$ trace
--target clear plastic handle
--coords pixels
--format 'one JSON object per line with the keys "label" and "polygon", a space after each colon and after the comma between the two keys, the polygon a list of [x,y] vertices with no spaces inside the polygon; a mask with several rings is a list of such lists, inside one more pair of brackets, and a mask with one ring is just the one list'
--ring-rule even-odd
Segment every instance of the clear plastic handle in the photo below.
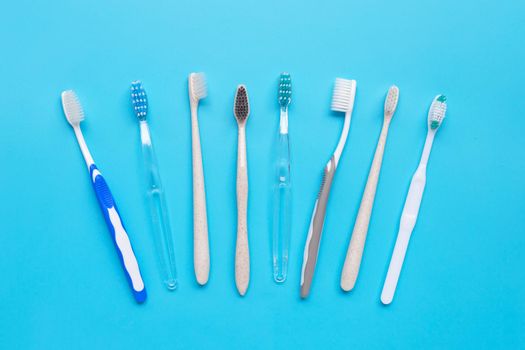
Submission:
{"label": "clear plastic handle", "polygon": [[169,218],[164,191],[160,178],[158,165],[155,154],[147,128],[147,124],[141,122],[142,147],[147,179],[147,193],[151,214],[152,227],[154,231],[154,239],[156,247],[159,267],[161,270],[163,282],[169,290],[174,290],[177,286],[177,273],[176,268],[174,246]]}
{"label": "clear plastic handle", "polygon": [[290,235],[291,231],[291,193],[290,170],[289,145],[288,134],[279,133],[279,138],[277,168],[277,182],[275,186],[273,218],[273,275],[276,282],[281,283],[285,281],[287,277]]}

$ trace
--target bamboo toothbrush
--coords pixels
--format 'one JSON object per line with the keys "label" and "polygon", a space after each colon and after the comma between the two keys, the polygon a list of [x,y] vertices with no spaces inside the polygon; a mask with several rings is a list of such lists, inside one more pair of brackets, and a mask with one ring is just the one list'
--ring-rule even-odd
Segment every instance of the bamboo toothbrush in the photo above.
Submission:
{"label": "bamboo toothbrush", "polygon": [[201,285],[206,284],[209,278],[210,262],[208,232],[205,189],[202,158],[199,130],[198,121],[198,107],[199,101],[207,96],[207,89],[205,77],[203,73],[190,73],[188,80],[188,85],[191,113],[192,145],[193,188],[193,205],[194,227],[194,269],[197,282]]}
{"label": "bamboo toothbrush", "polygon": [[277,161],[277,182],[275,190],[273,226],[273,275],[276,282],[281,283],[285,281],[287,277],[288,260],[291,225],[291,194],[290,171],[290,155],[288,131],[288,108],[291,101],[292,85],[290,74],[286,73],[281,73],[278,94],[278,99],[280,107],[280,122]]}
{"label": "bamboo toothbrush", "polygon": [[429,110],[428,117],[428,130],[424,147],[419,165],[415,173],[412,178],[402,214],[397,238],[384,285],[381,296],[381,300],[383,304],[389,304],[392,302],[401,270],[410,238],[416,223],[425,186],[426,180],[426,169],[434,138],[437,131],[444,119],[447,107],[445,95],[438,95],[434,99]]}
{"label": "bamboo toothbrush", "polygon": [[341,279],[341,288],[346,291],[350,291],[354,288],[359,271],[360,266],[369,224],[374,202],[378,180],[380,174],[383,156],[390,124],[397,106],[399,91],[398,87],[394,85],[389,90],[385,101],[384,110],[384,117],[383,124],[379,140],[376,149],[372,164],[355,223],[342,272]]}
{"label": "bamboo toothbrush", "polygon": [[161,276],[165,285],[168,290],[175,290],[177,286],[177,276],[174,247],[168,211],[166,202],[164,189],[161,182],[158,163],[154,150],[147,120],[148,108],[148,102],[146,93],[140,81],[134,81],[131,85],[131,101],[136,116],[139,121],[140,133],[142,148],[142,154],[144,159],[145,173],[147,180],[147,194],[149,202],[155,244],[157,249],[157,256],[159,268],[161,269]]}
{"label": "bamboo toothbrush", "polygon": [[84,118],[84,113],[79,100],[74,91],[68,90],[61,93],[63,111],[67,120],[73,129],[89,172],[91,181],[106,223],[109,230],[130,287],[134,297],[137,302],[141,303],[145,301],[147,297],[145,286],[140,271],[137,260],[133,251],[129,237],[124,227],[113,197],[105,180],[101,173],[96,166],[85,141],[80,127],[80,123]]}
{"label": "bamboo toothbrush", "polygon": [[309,294],[318,256],[320,242],[323,229],[329,195],[334,175],[340,158],[346,142],[349,130],[356,92],[356,81],[339,78],[336,78],[331,107],[333,111],[346,113],[342,132],[337,146],[335,151],[325,167],[322,182],[314,208],[304,252],[301,279],[301,286],[300,293],[302,298],[306,298]]}
{"label": "bamboo toothbrush", "polygon": [[246,136],[245,127],[250,111],[247,91],[245,85],[239,85],[236,92],[234,106],[234,113],[238,126],[238,148],[237,171],[237,186],[236,184],[238,219],[235,263],[235,278],[238,291],[241,296],[244,296],[248,287],[250,276],[250,259],[249,255],[247,214],[248,190],[247,156],[246,151]]}

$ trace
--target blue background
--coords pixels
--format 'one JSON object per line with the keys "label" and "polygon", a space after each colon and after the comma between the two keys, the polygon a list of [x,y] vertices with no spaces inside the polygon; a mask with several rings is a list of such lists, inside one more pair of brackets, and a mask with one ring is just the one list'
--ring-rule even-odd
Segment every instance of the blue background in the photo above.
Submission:
{"label": "blue background", "polygon": [[[24,349],[167,348],[173,349],[414,348],[517,348],[525,345],[525,289],[524,150],[525,8],[523,1],[298,1],[46,1],[4,1],[0,15],[1,51],[1,146],[0,265],[3,283],[0,289],[0,347]],[[137,122],[129,105],[129,83],[141,78],[150,98],[150,122],[174,228],[180,288],[172,294],[161,286],[147,215]],[[75,88],[85,109],[84,135],[95,159],[115,195],[141,265],[149,293],[147,304],[135,305],[110,240],[75,139],[61,111],[60,91]],[[273,169],[272,149],[278,128],[277,79],[283,69],[292,73],[294,88],[290,119],[294,197],[289,281],[276,286],[271,275],[270,203]],[[334,182],[311,298],[302,302],[299,297],[299,282],[303,248],[322,169],[337,142],[344,119],[329,111],[333,80],[336,76],[357,79],[357,96],[349,138]],[[397,232],[398,222],[411,176],[417,165],[425,136],[428,105],[438,92],[449,97],[449,113],[437,135],[429,165],[427,187],[394,302],[389,308],[380,305],[379,296]],[[201,289],[194,280],[192,261],[191,150],[187,76],[192,71],[206,71],[210,95],[200,107],[200,122],[207,193],[212,266],[209,284]],[[400,88],[400,105],[392,123],[361,271],[355,291],[345,294],[339,289],[339,277],[351,231],[381,126],[383,102],[388,87],[395,82]],[[245,298],[238,297],[234,284],[236,126],[232,113],[234,90],[240,82],[248,86],[252,111],[247,127],[250,190],[249,222],[252,263],[251,285]]]}

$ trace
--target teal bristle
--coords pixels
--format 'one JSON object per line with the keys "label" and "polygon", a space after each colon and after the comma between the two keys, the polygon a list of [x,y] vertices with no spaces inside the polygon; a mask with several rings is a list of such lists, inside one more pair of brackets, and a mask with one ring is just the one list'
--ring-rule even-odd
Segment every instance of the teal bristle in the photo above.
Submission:
{"label": "teal bristle", "polygon": [[447,109],[447,105],[446,101],[447,99],[445,95],[438,95],[434,100],[431,107],[429,117],[429,125],[432,130],[434,130],[440,127],[442,122],[445,117],[445,114]]}
{"label": "teal bristle", "polygon": [[280,76],[279,88],[278,95],[279,103],[282,108],[286,108],[291,102],[292,90],[292,86],[291,77],[289,73],[282,73]]}
{"label": "teal bristle", "polygon": [[140,81],[134,81],[131,85],[131,101],[136,115],[139,120],[142,121],[146,120],[147,113],[148,109],[147,95]]}

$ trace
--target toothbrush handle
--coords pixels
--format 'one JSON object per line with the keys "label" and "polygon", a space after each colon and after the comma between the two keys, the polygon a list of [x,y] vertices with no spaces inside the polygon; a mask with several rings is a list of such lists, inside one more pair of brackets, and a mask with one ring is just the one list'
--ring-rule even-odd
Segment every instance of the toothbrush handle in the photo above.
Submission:
{"label": "toothbrush handle", "polygon": [[290,170],[289,145],[289,138],[287,133],[279,133],[279,148],[277,168],[277,184],[275,190],[274,215],[273,222],[273,273],[275,282],[284,282],[287,277],[287,272],[290,234],[291,230],[291,193]]}
{"label": "toothbrush handle", "polygon": [[348,248],[341,276],[340,286],[345,291],[349,291],[354,288],[359,271],[371,216],[384,152],[388,131],[389,121],[385,121],[383,125],[380,137],[376,149],[372,164],[355,223]]}
{"label": "toothbrush handle", "polygon": [[154,232],[154,239],[156,246],[159,266],[162,272],[163,281],[166,287],[170,290],[174,290],[177,286],[177,276],[174,246],[168,211],[166,203],[165,193],[161,182],[158,165],[153,147],[151,142],[142,143],[142,149],[148,181],[147,195],[148,195],[153,230]]}
{"label": "toothbrush handle", "polygon": [[426,182],[425,167],[420,165],[413,176],[401,217],[399,231],[383,288],[381,296],[381,300],[383,304],[389,304],[392,302],[405,256],[409,241],[416,222]]}
{"label": "toothbrush handle", "polygon": [[315,205],[310,225],[304,253],[301,280],[301,286],[300,293],[302,298],[306,298],[309,294],[319,251],[320,242],[324,224],[328,199],[332,183],[336,168],[336,164],[334,156],[332,157],[325,167],[321,187]]}
{"label": "toothbrush handle", "polygon": [[202,157],[198,123],[196,107],[192,108],[191,124],[192,126],[192,155],[193,177],[193,205],[194,227],[194,268],[197,281],[200,285],[206,284],[209,277],[210,263],[206,203]]}
{"label": "toothbrush handle", "polygon": [[137,302],[141,303],[146,300],[147,295],[138,264],[135,256],[127,233],[124,227],[113,197],[105,180],[95,164],[91,164],[89,168],[90,175],[95,193],[102,211],[116,248],[121,262],[134,297]]}
{"label": "toothbrush handle", "polygon": [[238,151],[237,183],[236,187],[237,197],[238,221],[235,263],[235,277],[237,289],[241,296],[245,294],[248,287],[250,276],[250,262],[247,229],[247,212],[248,190],[247,160],[246,153],[246,143],[244,126],[239,128]]}

